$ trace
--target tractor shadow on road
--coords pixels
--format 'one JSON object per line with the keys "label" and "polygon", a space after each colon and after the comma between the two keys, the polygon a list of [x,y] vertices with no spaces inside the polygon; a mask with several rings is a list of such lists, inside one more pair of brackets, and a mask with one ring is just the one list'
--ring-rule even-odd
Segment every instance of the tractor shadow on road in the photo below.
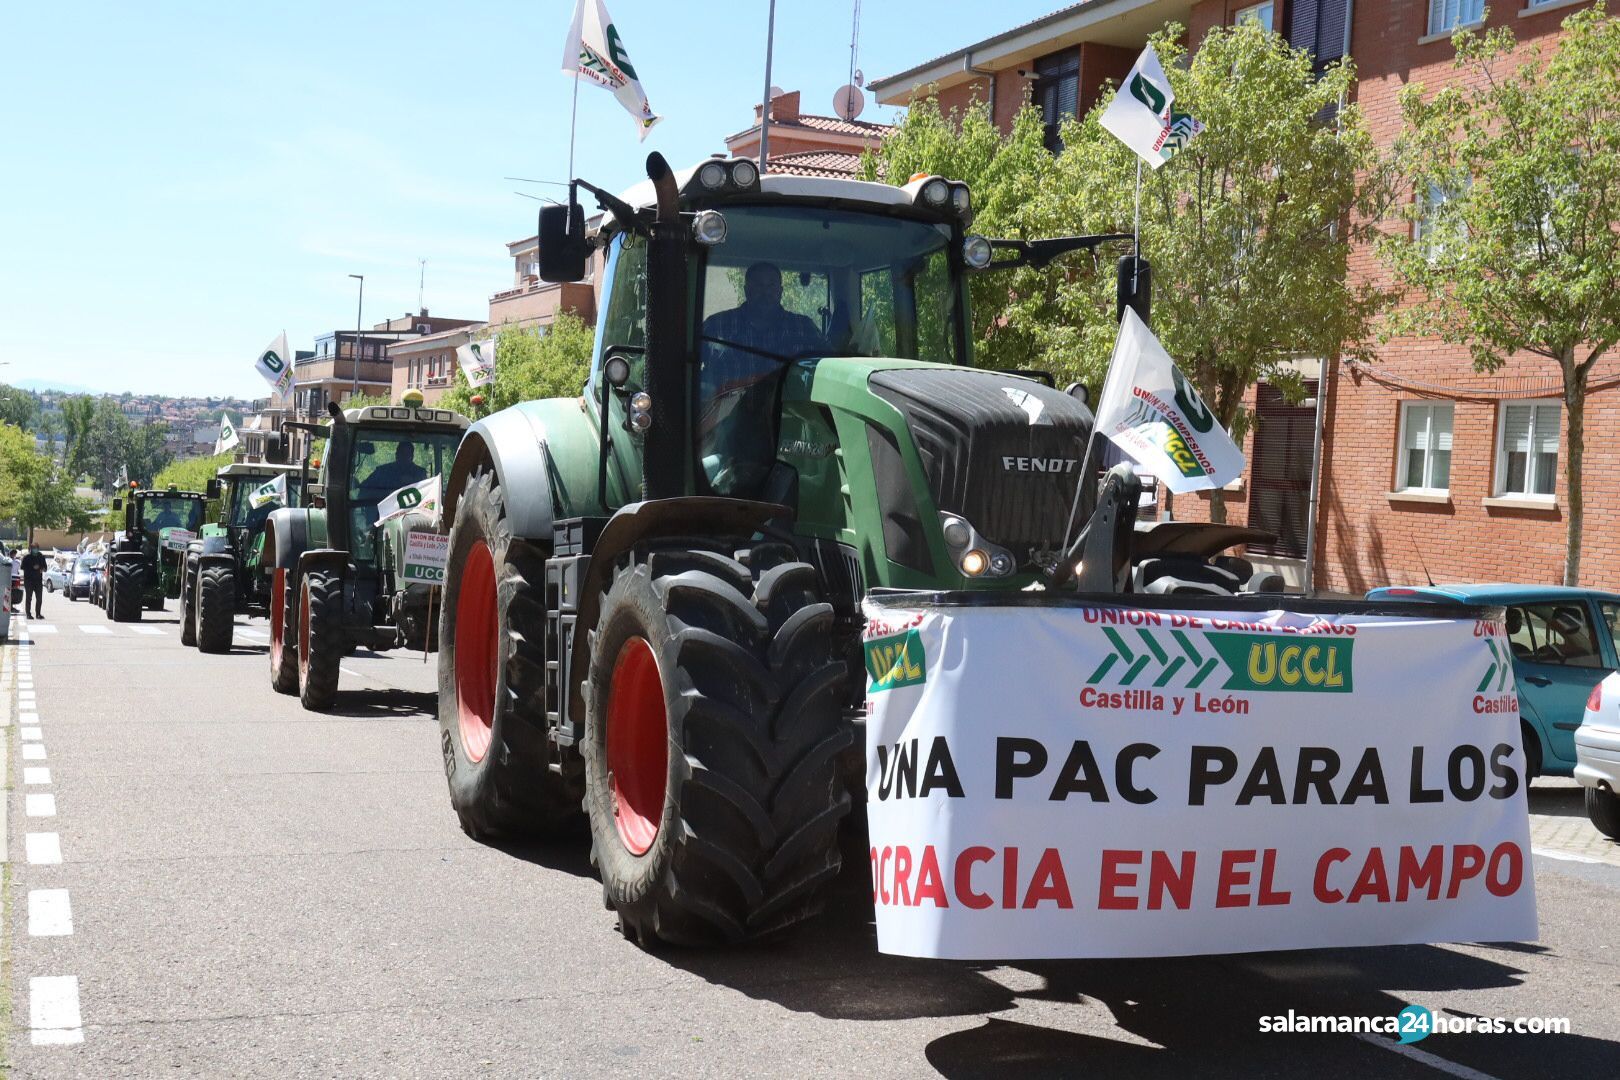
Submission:
{"label": "tractor shadow on road", "polygon": [[437,714],[437,692],[412,691],[395,688],[340,690],[333,705],[324,712],[328,715],[352,718],[396,719],[406,717],[432,717]]}

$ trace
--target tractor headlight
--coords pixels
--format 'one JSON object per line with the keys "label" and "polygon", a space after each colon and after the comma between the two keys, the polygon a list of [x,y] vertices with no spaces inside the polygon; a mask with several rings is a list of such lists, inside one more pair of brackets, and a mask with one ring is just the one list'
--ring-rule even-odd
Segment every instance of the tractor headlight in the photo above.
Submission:
{"label": "tractor headlight", "polygon": [[970,269],[981,270],[989,266],[993,251],[992,246],[987,238],[977,235],[971,235],[964,239],[962,251],[964,262]]}
{"label": "tractor headlight", "polygon": [[644,391],[638,391],[630,397],[630,406],[632,411],[645,412],[650,412],[651,404],[651,399],[649,394]]}
{"label": "tractor headlight", "polygon": [[698,175],[699,182],[704,187],[712,190],[720,188],[727,181],[726,170],[718,161],[710,161],[700,168]]}
{"label": "tractor headlight", "polygon": [[935,178],[926,182],[922,187],[920,193],[923,202],[932,208],[943,209],[950,200],[950,185],[944,180],[940,178]]}
{"label": "tractor headlight", "polygon": [[741,187],[749,188],[755,186],[759,180],[759,172],[757,167],[751,160],[743,159],[734,163],[731,170],[731,175],[733,183]]}
{"label": "tractor headlight", "polygon": [[947,518],[943,526],[943,534],[947,544],[953,548],[965,547],[971,539],[971,530],[961,518]]}
{"label": "tractor headlight", "polygon": [[965,216],[972,212],[970,190],[966,184],[957,183],[951,186],[951,201],[954,209],[960,215]]}
{"label": "tractor headlight", "polygon": [[713,246],[723,243],[726,239],[728,228],[725,217],[718,211],[710,209],[698,212],[693,221],[693,236],[696,241],[705,246]]}
{"label": "tractor headlight", "polygon": [[638,434],[644,433],[651,427],[652,419],[649,412],[632,412],[629,416],[627,422],[630,428]]}
{"label": "tractor headlight", "polygon": [[974,549],[967,552],[960,561],[960,567],[963,574],[969,577],[977,577],[985,573],[990,565],[990,558],[985,552],[979,549]]}
{"label": "tractor headlight", "polygon": [[652,419],[650,412],[651,406],[651,397],[646,391],[637,391],[629,398],[629,413],[627,419],[627,423],[631,430],[637,433],[644,433],[651,427]]}

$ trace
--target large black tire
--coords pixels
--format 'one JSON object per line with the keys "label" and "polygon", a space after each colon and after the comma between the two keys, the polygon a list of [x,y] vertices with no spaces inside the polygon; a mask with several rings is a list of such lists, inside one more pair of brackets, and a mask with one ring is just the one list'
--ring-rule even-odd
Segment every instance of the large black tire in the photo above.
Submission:
{"label": "large black tire", "polygon": [[1526,761],[1524,779],[1527,792],[1531,781],[1542,775],[1542,762],[1541,745],[1539,737],[1529,724],[1521,722],[1521,736],[1522,748]]}
{"label": "large black tire", "polygon": [[550,768],[546,739],[544,551],[511,533],[501,488],[490,471],[478,471],[460,498],[450,534],[447,572],[439,625],[438,698],[441,744],[451,803],[466,834],[480,840],[552,833],[579,819],[582,791],[576,758],[568,760],[568,772]]}
{"label": "large black tire", "polygon": [[228,653],[232,647],[234,631],[235,599],[234,569],[227,565],[211,565],[203,568],[198,574],[193,603],[196,622],[195,638],[201,652],[218,654]]}
{"label": "large black tire", "polygon": [[300,586],[298,656],[298,688],[300,700],[306,709],[320,711],[330,708],[335,701],[339,683],[341,661],[349,648],[343,620],[343,581],[340,576],[320,571],[311,571],[304,575]]}
{"label": "large black tire", "polygon": [[738,942],[773,935],[818,913],[841,864],[837,830],[851,803],[838,777],[838,760],[853,738],[842,711],[851,675],[815,570],[780,545],[767,545],[736,557],[703,548],[656,548],[621,561],[610,583],[592,641],[583,750],[594,862],[602,878],[606,903],[618,912],[625,935],[644,944],[656,940],[688,945]]}
{"label": "large black tire", "polygon": [[142,565],[135,561],[122,561],[114,564],[111,572],[109,614],[114,622],[133,622],[141,620],[142,602]]}
{"label": "large black tire", "polygon": [[1584,787],[1585,810],[1592,824],[1603,834],[1613,840],[1620,840],[1620,796],[1611,791],[1592,787]]}
{"label": "large black tire", "polygon": [[188,558],[185,563],[182,580],[180,602],[181,645],[186,646],[195,646],[197,642],[195,619],[198,568],[195,559]]}
{"label": "large black tire", "polygon": [[299,639],[297,598],[290,595],[289,580],[293,575],[289,569],[277,568],[274,572],[271,590],[269,617],[271,636],[269,654],[272,688],[279,693],[294,694],[298,692],[298,676],[297,643]]}

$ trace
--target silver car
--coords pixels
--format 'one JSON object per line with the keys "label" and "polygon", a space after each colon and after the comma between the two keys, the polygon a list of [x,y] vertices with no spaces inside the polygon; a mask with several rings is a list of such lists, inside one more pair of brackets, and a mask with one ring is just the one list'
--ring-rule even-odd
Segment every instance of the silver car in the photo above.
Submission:
{"label": "silver car", "polygon": [[1586,811],[1593,824],[1609,838],[1620,840],[1620,671],[1609,675],[1594,687],[1587,700],[1582,722],[1574,734],[1576,761],[1573,776],[1584,789]]}
{"label": "silver car", "polygon": [[86,599],[91,598],[96,573],[101,564],[101,557],[93,555],[83,555],[75,562],[72,572],[64,591],[69,600]]}

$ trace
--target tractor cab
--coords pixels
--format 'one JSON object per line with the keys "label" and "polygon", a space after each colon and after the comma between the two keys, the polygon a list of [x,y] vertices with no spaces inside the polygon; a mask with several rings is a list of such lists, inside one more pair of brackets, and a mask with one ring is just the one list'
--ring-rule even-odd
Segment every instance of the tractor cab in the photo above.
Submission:
{"label": "tractor cab", "polygon": [[137,490],[131,494],[126,510],[126,530],[132,536],[138,533],[145,549],[153,554],[178,536],[174,543],[181,547],[199,531],[204,521],[207,497],[204,493],[184,491],[172,487],[165,490]]}

